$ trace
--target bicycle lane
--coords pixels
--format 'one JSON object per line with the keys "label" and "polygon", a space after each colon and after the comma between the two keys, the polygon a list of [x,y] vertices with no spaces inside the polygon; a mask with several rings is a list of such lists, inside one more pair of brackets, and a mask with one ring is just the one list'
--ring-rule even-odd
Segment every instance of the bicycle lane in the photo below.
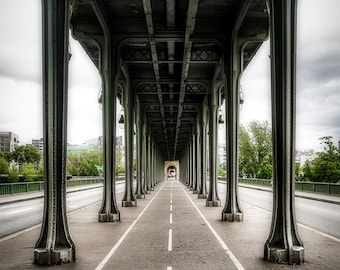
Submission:
{"label": "bicycle lane", "polygon": [[244,269],[239,265],[235,265],[231,253],[222,240],[213,233],[210,227],[209,223],[194,205],[187,193],[178,181],[166,181],[159,189],[152,200],[144,209],[134,222],[118,241],[119,245],[115,245],[98,266],[96,270],[105,269],[164,269],[168,270],[183,269]]}

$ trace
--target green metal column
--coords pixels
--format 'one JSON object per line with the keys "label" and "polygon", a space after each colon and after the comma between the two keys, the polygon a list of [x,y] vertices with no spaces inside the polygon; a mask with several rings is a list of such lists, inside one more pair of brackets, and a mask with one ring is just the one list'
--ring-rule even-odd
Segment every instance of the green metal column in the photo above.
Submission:
{"label": "green metal column", "polygon": [[295,215],[294,178],[294,165],[296,113],[296,24],[297,0],[268,0],[270,13],[271,37],[272,100],[273,146],[273,205],[271,230],[264,247],[264,256],[266,260],[278,263],[299,264],[304,263],[304,249],[303,244],[298,234]]}
{"label": "green metal column", "polygon": [[200,139],[200,135],[198,127],[199,123],[199,117],[197,117],[196,122],[194,125],[194,129],[193,134],[194,141],[193,145],[194,151],[194,158],[193,163],[194,161],[194,168],[193,166],[194,171],[193,188],[193,194],[198,194],[199,189],[198,186],[199,182],[198,180],[200,177],[200,163],[199,165],[200,158],[200,154],[199,148],[200,150],[200,145],[199,141]]}
{"label": "green metal column", "polygon": [[137,169],[136,182],[136,189],[135,194],[137,199],[144,199],[145,197],[145,192],[144,192],[142,179],[143,173],[143,153],[142,149],[143,143],[143,113],[141,105],[138,96],[136,98],[136,108],[135,112],[136,120],[136,141],[137,153],[136,158],[137,166],[136,171]]}
{"label": "green metal column", "polygon": [[221,205],[218,195],[217,190],[217,140],[218,132],[217,128],[218,124],[218,97],[219,93],[214,84],[209,96],[209,158],[210,165],[209,168],[210,172],[209,185],[209,191],[208,196],[206,202],[206,206],[212,207],[216,207]]}
{"label": "green metal column", "polygon": [[125,173],[126,177],[125,182],[125,189],[124,196],[122,202],[122,207],[132,207],[137,206],[137,201],[134,195],[133,188],[133,156],[134,124],[134,96],[131,91],[129,80],[127,80],[123,92],[123,101],[125,117],[124,121],[125,129],[125,169],[126,167]]}
{"label": "green metal column", "polygon": [[[102,79],[102,87],[103,91],[102,104],[103,138],[103,197],[101,206],[98,213],[98,222],[111,222],[120,221],[120,213],[117,204],[115,194],[115,160],[116,138],[115,140],[116,132],[116,109],[117,83],[117,52],[116,45],[112,43],[109,31],[102,22],[102,26],[104,34],[104,39],[100,43],[102,48],[100,56],[101,60],[100,72]],[[100,18],[98,7],[97,6],[98,17]]]}
{"label": "green metal column", "polygon": [[207,103],[206,99],[205,99],[202,107],[200,119],[201,119],[200,128],[200,135],[201,133],[200,140],[201,138],[200,147],[200,151],[199,155],[201,156],[200,160],[200,164],[201,168],[200,171],[200,179],[199,177],[200,183],[198,197],[200,199],[206,199],[207,197],[206,183],[207,167],[207,155],[206,157],[207,151],[207,123],[208,125],[207,116],[208,112]]}
{"label": "green metal column", "polygon": [[34,255],[34,263],[42,265],[53,265],[72,262],[75,261],[75,246],[69,233],[66,211],[66,163],[67,141],[67,113],[68,81],[68,69],[69,53],[68,49],[69,35],[69,14],[70,10],[69,1],[50,0],[52,1],[42,1],[43,31],[43,97],[44,147],[44,176],[45,180],[44,199],[44,209],[43,218],[40,236],[35,246]]}

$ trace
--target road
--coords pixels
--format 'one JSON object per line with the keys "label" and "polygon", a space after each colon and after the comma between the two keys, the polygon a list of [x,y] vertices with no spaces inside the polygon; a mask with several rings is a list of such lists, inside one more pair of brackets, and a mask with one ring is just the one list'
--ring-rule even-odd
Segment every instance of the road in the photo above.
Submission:
{"label": "road", "polygon": [[[296,211],[296,216],[297,222],[317,230],[324,233],[331,235],[340,239],[340,204],[335,204],[329,203],[308,199],[296,197],[295,201]],[[258,190],[247,188],[239,187],[239,196],[240,200],[247,203],[263,209],[270,212],[272,211],[273,194],[271,192]],[[221,188],[220,192],[224,194],[225,185],[224,184],[218,186]]]}
{"label": "road", "polygon": [[[297,221],[300,223],[327,234],[331,235],[340,239],[340,205],[300,198],[296,198],[296,211]],[[0,206],[0,238],[41,223],[43,210],[43,198],[20,202],[17,202]],[[101,200],[102,192],[102,188],[97,188],[67,194],[67,212],[74,211],[97,202]],[[241,187],[239,190],[241,201],[258,207],[268,211],[272,211],[272,193],[268,192]],[[225,192],[225,185],[220,184],[219,188],[220,198]],[[123,183],[116,186],[117,193],[123,192],[124,187]]]}
{"label": "road", "polygon": [[[43,198],[38,198],[25,201],[16,202],[8,204],[0,205],[0,238],[1,238],[41,223],[43,214]],[[102,187],[97,188],[74,192],[67,193],[67,212],[71,212],[82,208],[95,203],[101,200],[102,194]],[[116,192],[121,194],[124,190],[124,185],[122,182],[116,184]]]}

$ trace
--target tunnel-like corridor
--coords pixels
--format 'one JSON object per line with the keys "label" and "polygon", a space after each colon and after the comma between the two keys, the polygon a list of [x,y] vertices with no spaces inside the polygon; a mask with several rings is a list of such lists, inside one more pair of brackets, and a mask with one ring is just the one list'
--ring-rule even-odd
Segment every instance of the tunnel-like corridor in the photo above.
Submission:
{"label": "tunnel-like corridor", "polygon": [[[167,179],[180,180],[200,199],[204,199],[206,208],[224,205],[221,215],[223,221],[242,222],[244,218],[238,195],[238,143],[240,92],[240,77],[263,42],[270,36],[271,44],[273,143],[273,213],[271,229],[264,247],[264,256],[266,260],[277,263],[300,264],[304,262],[304,247],[296,228],[293,189],[294,178],[295,122],[296,0],[210,0],[163,1],[145,0],[110,1],[104,0],[42,1],[43,13],[43,59],[45,170],[46,187],[43,225],[34,252],[35,263],[50,265],[75,261],[75,244],[69,233],[66,212],[65,169],[67,122],[67,81],[69,54],[68,45],[69,29],[82,46],[99,71],[102,79],[102,91],[99,101],[102,105],[103,119],[103,151],[104,163],[103,172],[104,182],[102,203],[98,215],[98,222],[116,222],[122,219],[115,192],[115,147],[116,99],[120,101],[124,110],[125,172],[125,189],[121,202],[122,207],[138,207],[137,200],[142,199],[164,180],[167,186],[172,185]],[[226,192],[222,201],[217,191],[217,128],[220,116],[220,107],[223,101],[226,105],[224,110],[227,158]],[[134,189],[133,144],[134,133],[136,137],[136,186]],[[200,235],[199,227],[192,226],[196,230]],[[175,187],[181,186],[176,180]]]}

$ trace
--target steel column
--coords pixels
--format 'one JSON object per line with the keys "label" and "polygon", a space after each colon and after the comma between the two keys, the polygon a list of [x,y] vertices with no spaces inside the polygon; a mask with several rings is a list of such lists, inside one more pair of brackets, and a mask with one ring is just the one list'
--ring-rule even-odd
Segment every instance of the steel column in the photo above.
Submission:
{"label": "steel column", "polygon": [[128,78],[126,82],[126,87],[124,88],[123,95],[123,101],[125,117],[124,119],[125,131],[124,136],[125,134],[125,177],[126,175],[125,184],[125,189],[124,196],[122,200],[122,207],[132,207],[137,206],[137,201],[134,195],[133,188],[133,151],[134,129],[134,102],[133,98],[134,96],[131,92],[130,83]]}
{"label": "steel column", "polygon": [[218,123],[218,92],[214,84],[212,90],[209,96],[209,118],[210,116],[209,123],[209,157],[210,165],[209,167],[210,171],[209,186],[209,190],[208,197],[206,201],[206,206],[212,207],[210,206],[216,207],[221,205],[218,195],[217,190],[217,137],[218,133],[217,129]]}
{"label": "steel column", "polygon": [[226,186],[227,184],[225,205],[222,214],[222,220],[231,222],[236,221],[243,221],[243,216],[238,197],[238,176],[239,172],[238,153],[239,145],[238,141],[239,125],[239,115],[240,93],[240,80],[242,72],[242,47],[238,41],[237,31],[234,31],[232,39],[230,61],[225,61],[225,71],[229,71],[227,76],[226,74],[225,84],[226,106],[225,104],[226,126],[226,143],[227,163]]}
{"label": "steel column", "polygon": [[295,214],[294,181],[294,154],[295,150],[296,86],[296,24],[297,0],[268,0],[270,10],[271,40],[272,98],[273,145],[273,209],[271,229],[269,236],[264,247],[264,255],[266,260],[278,263],[299,264],[304,263],[304,249],[303,244],[298,234]]}
{"label": "steel column", "polygon": [[44,176],[45,180],[44,199],[44,212],[40,236],[35,246],[34,255],[34,263],[44,265],[53,265],[75,261],[75,246],[69,234],[66,211],[66,163],[67,141],[67,112],[68,80],[68,67],[69,55],[68,51],[69,33],[69,11],[70,13],[69,1],[60,1],[53,0],[49,1],[42,1],[43,31],[43,91],[44,151]]}
{"label": "steel column", "polygon": [[137,153],[136,158],[137,166],[136,185],[136,189],[135,194],[137,199],[143,199],[145,198],[145,194],[143,186],[143,153],[142,149],[143,145],[143,113],[140,102],[138,96],[136,99],[136,108],[135,112],[136,122],[136,141]]}
{"label": "steel column", "polygon": [[201,199],[206,199],[207,197],[206,183],[207,167],[207,158],[206,154],[207,150],[207,118],[208,110],[206,102],[206,98],[205,100],[202,107],[200,120],[201,118],[200,129],[201,136],[200,137],[201,141],[200,146],[200,151],[199,153],[201,157],[200,160],[200,167],[201,165],[200,174],[200,185],[198,194],[198,198]]}
{"label": "steel column", "polygon": [[194,141],[194,177],[193,190],[193,194],[198,194],[199,189],[198,185],[199,183],[198,179],[200,178],[200,153],[200,134],[198,124],[199,126],[199,118],[198,116],[195,124],[194,127],[194,135],[193,133]]}

